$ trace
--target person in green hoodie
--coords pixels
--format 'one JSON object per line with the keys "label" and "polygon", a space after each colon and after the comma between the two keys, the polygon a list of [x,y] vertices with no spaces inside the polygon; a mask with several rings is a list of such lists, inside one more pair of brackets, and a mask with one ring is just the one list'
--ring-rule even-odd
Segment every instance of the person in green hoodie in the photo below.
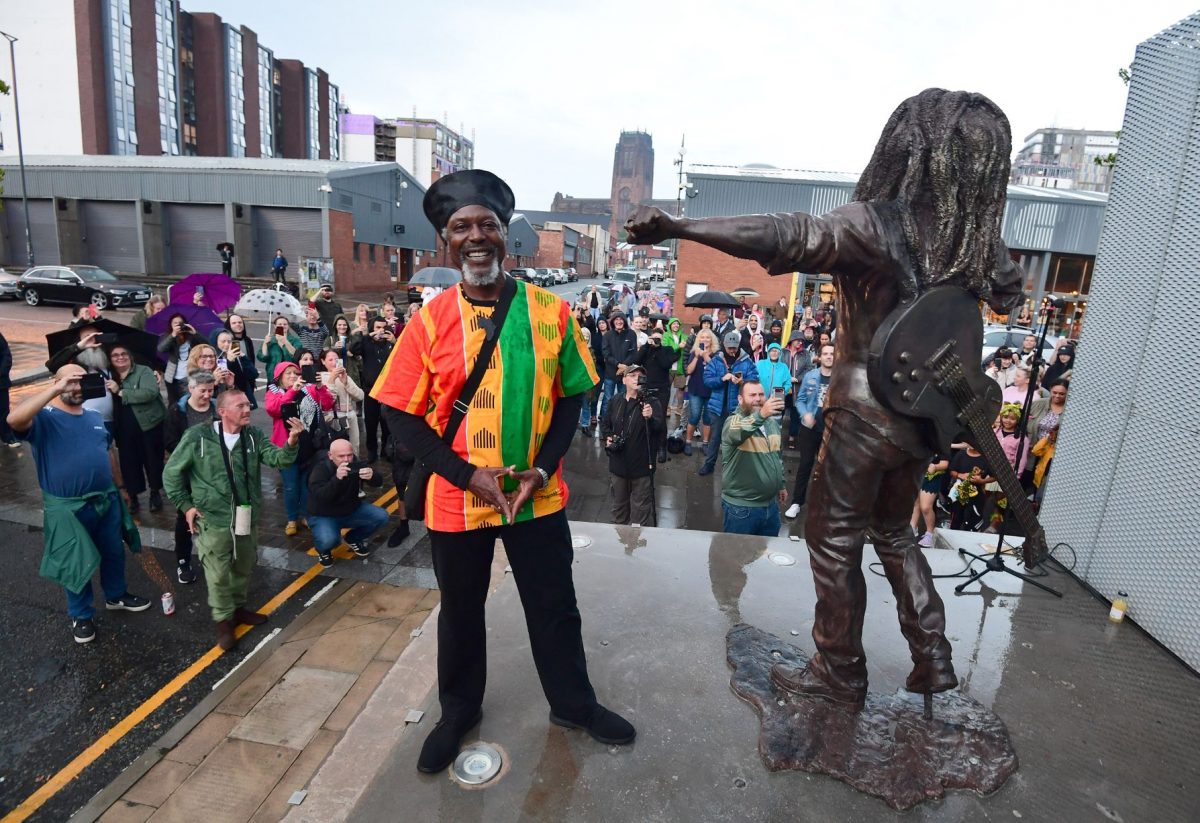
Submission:
{"label": "person in green hoodie", "polygon": [[219,648],[229,651],[235,644],[234,621],[253,626],[265,622],[266,616],[245,608],[248,580],[257,558],[257,526],[261,505],[261,463],[278,469],[291,465],[297,458],[299,437],[304,428],[298,419],[288,420],[289,433],[284,447],[274,446],[267,435],[249,424],[251,408],[245,393],[229,388],[218,397],[218,421],[210,425],[194,425],[184,433],[163,471],[166,494],[184,515],[193,537],[194,548],[203,567],[208,590],[208,601],[217,629]]}
{"label": "person in green hoodie", "polygon": [[676,317],[672,317],[667,324],[667,329],[663,336],[663,345],[674,350],[677,354],[675,366],[673,370],[671,390],[666,412],[667,420],[673,415],[682,417],[683,401],[686,386],[685,359],[688,349],[687,340],[688,336],[683,328],[682,321]]}
{"label": "person in green hoodie", "polygon": [[15,434],[31,446],[43,496],[45,548],[39,574],[65,587],[74,640],[81,645],[95,639],[92,577],[99,568],[106,610],[145,611],[151,603],[126,589],[124,544],[136,553],[142,549],[139,534],[118,492],[119,478],[111,450],[111,437],[99,412],[84,408],[80,380],[87,370],[76,364],[66,364],[56,371],[54,381],[22,402],[6,419]]}
{"label": "person in green hoodie", "polygon": [[779,396],[766,397],[762,382],[747,378],[739,386],[739,405],[728,418],[721,433],[722,468],[722,506],[724,517],[724,532],[778,537],[780,527],[780,506],[786,498],[781,450],[781,430],[778,418],[785,401]]}

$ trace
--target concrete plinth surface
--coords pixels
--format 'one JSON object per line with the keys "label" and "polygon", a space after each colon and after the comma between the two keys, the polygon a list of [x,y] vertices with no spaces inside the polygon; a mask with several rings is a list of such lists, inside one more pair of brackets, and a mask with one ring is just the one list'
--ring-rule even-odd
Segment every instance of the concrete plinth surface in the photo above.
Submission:
{"label": "concrete plinth surface", "polygon": [[[953,579],[939,579],[962,692],[1003,718],[1022,765],[1000,790],[988,796],[956,791],[902,814],[836,780],[800,772],[767,772],[758,753],[759,718],[730,691],[725,634],[742,621],[811,651],[812,586],[804,544],[777,539],[575,523],[572,531],[594,541],[578,552],[575,573],[590,671],[600,700],[635,723],[639,735],[633,746],[609,747],[550,724],[535,672],[516,588],[507,579],[488,603],[489,670],[483,722],[472,737],[501,747],[507,761],[499,776],[484,787],[463,787],[446,774],[425,777],[414,769],[421,742],[440,712],[431,699],[425,721],[400,736],[345,819],[360,821],[422,820],[487,821],[962,820],[1196,820],[1200,805],[1197,783],[1200,681],[1133,626],[1108,624],[1107,608],[1062,572],[1051,571],[1047,580],[1067,595],[1060,600],[1006,575],[989,575],[981,588],[956,596]],[[874,559],[868,547],[864,561],[869,600],[864,637],[873,692],[891,693],[901,686],[911,666],[887,582],[867,568]],[[934,574],[955,574],[964,564],[952,550],[927,551]],[[339,750],[353,753],[353,725]]]}

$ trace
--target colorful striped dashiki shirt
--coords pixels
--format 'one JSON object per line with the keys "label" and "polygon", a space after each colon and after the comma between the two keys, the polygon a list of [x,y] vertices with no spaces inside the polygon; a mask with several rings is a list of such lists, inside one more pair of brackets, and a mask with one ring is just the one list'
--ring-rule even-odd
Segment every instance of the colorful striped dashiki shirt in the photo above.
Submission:
{"label": "colorful striped dashiki shirt", "polygon": [[[566,302],[552,293],[519,280],[494,355],[451,446],[458,455],[479,468],[514,466],[516,471],[528,470],[542,447],[557,399],[585,392],[599,382],[593,359]],[[471,303],[457,285],[434,298],[407,324],[370,394],[375,400],[405,412],[422,415],[438,434],[445,431],[453,406],[483,344],[486,332],[482,319],[490,317],[496,305]],[[503,517],[478,497],[435,474],[431,477],[426,498],[426,524],[429,529],[454,532],[503,525]],[[559,465],[544,488],[536,492],[516,516],[518,523],[565,509],[570,494]],[[513,478],[503,478],[502,487],[506,493],[518,488]]]}

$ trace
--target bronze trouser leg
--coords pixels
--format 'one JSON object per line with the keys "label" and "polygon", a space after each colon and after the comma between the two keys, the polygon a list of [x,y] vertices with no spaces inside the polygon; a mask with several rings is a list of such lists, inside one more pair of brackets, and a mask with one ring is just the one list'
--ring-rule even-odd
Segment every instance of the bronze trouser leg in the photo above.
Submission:
{"label": "bronze trouser leg", "polygon": [[848,413],[826,412],[824,436],[810,483],[805,532],[817,598],[812,636],[818,651],[809,663],[812,671],[833,687],[850,692],[865,692],[867,684],[867,672],[861,639],[867,594],[861,564],[864,537],[880,485],[880,459],[891,448],[877,433]]}
{"label": "bronze trouser leg", "polygon": [[927,461],[919,458],[909,460],[884,474],[881,485],[883,491],[876,502],[870,528],[873,543],[895,596],[901,630],[909,645],[913,661],[951,657],[951,647],[945,636],[945,615],[943,603],[935,588],[928,562],[919,547],[910,525],[912,507]]}

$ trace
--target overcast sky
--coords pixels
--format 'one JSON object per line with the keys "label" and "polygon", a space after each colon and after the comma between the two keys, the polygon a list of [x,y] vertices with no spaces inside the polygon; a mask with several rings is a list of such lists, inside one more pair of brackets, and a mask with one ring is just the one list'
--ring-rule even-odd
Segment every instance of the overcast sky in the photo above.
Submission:
{"label": "overcast sky", "polygon": [[1195,0],[1138,0],[1116,4],[1062,0],[1010,0],[990,3],[844,0],[740,0],[736,2],[633,0],[535,2],[531,0],[426,2],[385,0],[258,2],[239,0],[183,0],[186,10],[218,12],[227,22],[249,26],[277,55],[325,67],[354,112],[393,116],[435,117],[476,136],[476,165],[499,173],[515,190],[519,208],[547,210],[556,190],[579,197],[609,197],[614,145],[621,129],[650,131],[656,152],[655,197],[675,197],[674,157],[685,133],[688,163],[739,165],[755,161],[798,170],[861,171],[890,112],[905,97],[931,86],[978,91],[992,98],[1010,117],[1016,149],[1028,133],[1043,127],[1115,129],[1121,126],[1126,92],[1116,70],[1131,63],[1137,44],[1195,11]]}

